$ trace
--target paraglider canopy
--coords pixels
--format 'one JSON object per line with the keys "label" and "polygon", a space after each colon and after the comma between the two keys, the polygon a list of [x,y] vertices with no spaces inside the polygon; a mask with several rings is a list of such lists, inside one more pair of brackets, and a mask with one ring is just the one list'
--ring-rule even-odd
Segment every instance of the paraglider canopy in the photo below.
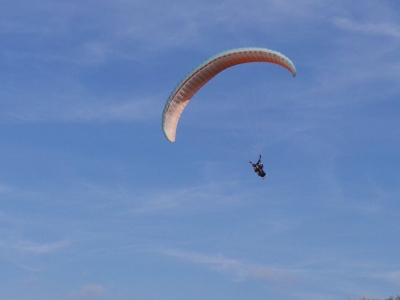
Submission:
{"label": "paraglider canopy", "polygon": [[296,70],[294,65],[289,58],[278,52],[264,48],[239,48],[226,51],[218,54],[210,58],[196,68],[183,78],[173,91],[168,99],[163,112],[162,121],[162,128],[167,139],[172,142],[175,141],[177,125],[183,110],[193,96],[198,90],[219,73],[228,68],[240,64],[254,62],[264,62],[277,64],[287,69],[295,76]]}

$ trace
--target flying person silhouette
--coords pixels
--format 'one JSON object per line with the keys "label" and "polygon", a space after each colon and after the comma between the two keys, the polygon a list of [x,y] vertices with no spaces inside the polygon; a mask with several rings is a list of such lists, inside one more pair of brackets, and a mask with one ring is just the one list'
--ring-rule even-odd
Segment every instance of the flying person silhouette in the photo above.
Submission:
{"label": "flying person silhouette", "polygon": [[263,165],[261,161],[261,153],[257,162],[258,163],[253,163],[250,161],[249,161],[252,165],[254,169],[254,173],[255,171],[258,175],[259,176],[263,178],[264,180],[266,176],[267,176],[263,169]]}

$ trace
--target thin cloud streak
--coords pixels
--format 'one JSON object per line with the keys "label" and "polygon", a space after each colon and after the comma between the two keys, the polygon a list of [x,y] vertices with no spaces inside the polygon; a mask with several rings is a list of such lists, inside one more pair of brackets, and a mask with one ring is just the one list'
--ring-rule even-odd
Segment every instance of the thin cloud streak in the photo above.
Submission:
{"label": "thin cloud streak", "polygon": [[16,250],[22,252],[26,254],[38,255],[49,254],[53,253],[58,252],[70,246],[72,244],[68,241],[61,241],[59,242],[42,244],[34,243],[26,241],[21,241],[16,243],[13,247]]}
{"label": "thin cloud streak", "polygon": [[[290,288],[302,286],[307,287],[313,286],[315,291],[321,290],[330,291],[335,290],[340,293],[345,293],[363,290],[363,285],[356,282],[351,282],[347,271],[348,267],[353,269],[354,274],[372,281],[381,280],[388,283],[397,283],[400,276],[400,271],[394,271],[381,265],[362,264],[358,264],[353,261],[346,263],[346,259],[335,256],[336,261],[332,261],[332,253],[325,253],[326,259],[307,261],[288,268],[270,267],[263,264],[253,264],[234,259],[227,258],[223,255],[211,255],[177,250],[165,249],[155,252],[161,255],[174,258],[183,262],[187,262],[206,267],[213,271],[233,276],[235,280],[241,281],[250,280],[262,281],[287,288],[290,287],[286,292],[290,294],[297,294],[300,292]],[[317,265],[326,265],[321,269]]]}
{"label": "thin cloud streak", "polygon": [[190,262],[195,264],[208,266],[212,270],[222,273],[226,273],[234,276],[236,280],[259,280],[281,284],[294,283],[300,279],[299,275],[305,271],[298,269],[287,270],[270,267],[263,265],[251,264],[234,259],[227,258],[222,255],[217,255],[217,256],[173,250],[162,250],[158,252],[162,255],[169,256],[184,261]]}
{"label": "thin cloud streak", "polygon": [[105,287],[101,285],[95,284],[89,284],[85,286],[84,286],[79,290],[75,292],[72,293],[72,297],[75,298],[90,298],[90,299],[104,295],[106,292],[107,291]]}
{"label": "thin cloud streak", "polygon": [[[190,48],[194,47],[201,48],[205,41],[211,39],[215,29],[229,34],[233,31],[254,28],[274,32],[274,26],[287,24],[285,18],[274,17],[282,14],[291,19],[309,20],[311,16],[318,15],[313,11],[320,10],[318,1],[312,0],[304,2],[300,5],[294,1],[283,2],[272,0],[263,3],[261,7],[259,1],[249,1],[244,4],[240,1],[224,1],[219,3],[191,1],[184,4],[180,3],[167,3],[156,1],[137,1],[133,2],[115,1],[111,6],[107,1],[96,2],[96,6],[87,7],[83,5],[66,2],[57,2],[41,1],[26,5],[26,10],[14,12],[10,3],[4,5],[4,10],[10,7],[10,13],[4,15],[0,24],[0,32],[7,34],[27,34],[61,38],[67,40],[78,27],[80,33],[91,33],[92,38],[77,42],[73,47],[63,47],[62,51],[43,53],[39,50],[34,56],[44,59],[48,57],[77,63],[90,64],[98,64],[116,58],[141,60],[137,56],[146,56],[150,53],[158,53],[162,49],[180,47]],[[264,11],[267,11],[270,17],[266,19]],[[32,58],[30,54],[26,57]],[[100,18],[95,16],[104,16]]]}
{"label": "thin cloud streak", "polygon": [[364,23],[345,18],[338,18],[334,20],[334,25],[341,29],[349,31],[357,32],[369,35],[374,35],[392,37],[398,39],[400,38],[400,28],[397,24],[389,23],[374,23],[368,22]]}
{"label": "thin cloud streak", "polygon": [[14,235],[16,234],[12,232],[7,234],[11,236],[6,239],[0,240],[0,258],[4,259],[13,265],[21,269],[31,272],[41,272],[49,264],[45,261],[51,256],[63,256],[62,252],[73,244],[67,240],[63,240],[56,242],[44,243],[28,241],[29,240],[20,239]]}
{"label": "thin cloud streak", "polygon": [[[124,103],[116,104],[111,104],[113,101],[103,101],[103,104],[96,104],[95,101],[86,101],[82,103],[75,103],[67,100],[57,106],[49,105],[37,106],[31,109],[26,109],[26,107],[17,107],[7,112],[3,112],[2,122],[32,123],[45,122],[76,122],[80,123],[93,122],[143,122],[148,120],[152,120],[159,117],[159,104],[152,98],[148,99],[133,101],[128,101]],[[91,102],[93,104],[87,104]]]}
{"label": "thin cloud streak", "polygon": [[238,183],[229,181],[227,182],[200,185],[188,188],[171,189],[157,192],[156,194],[147,195],[134,210],[135,213],[147,213],[172,212],[174,213],[186,211],[192,211],[214,210],[218,209],[222,206],[233,205],[239,205],[244,202],[243,199],[248,198],[250,194],[242,195],[238,194],[235,188]]}
{"label": "thin cloud streak", "polygon": [[15,240],[2,240],[0,243],[0,248],[12,251],[16,251],[22,254],[27,255],[42,255],[55,253],[63,250],[70,246],[72,242],[66,241],[62,241],[50,243],[40,243],[23,240],[13,241]]}

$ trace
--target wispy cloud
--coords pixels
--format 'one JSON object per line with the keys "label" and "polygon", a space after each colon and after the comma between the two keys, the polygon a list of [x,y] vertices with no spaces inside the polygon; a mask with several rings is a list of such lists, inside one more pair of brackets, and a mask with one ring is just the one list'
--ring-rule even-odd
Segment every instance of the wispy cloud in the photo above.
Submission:
{"label": "wispy cloud", "polygon": [[71,243],[68,241],[63,241],[52,243],[45,243],[43,244],[35,243],[27,241],[20,241],[14,244],[12,248],[23,253],[27,254],[38,255],[49,254],[57,252],[66,248],[69,247]]}
{"label": "wispy cloud", "polygon": [[72,293],[72,296],[75,298],[92,298],[101,296],[105,294],[107,290],[106,289],[104,286],[96,284],[90,284],[85,286],[84,286],[77,291]]}
{"label": "wispy cloud", "polygon": [[[56,99],[57,105],[52,101],[39,106],[29,107],[25,105],[17,106],[7,112],[3,112],[2,122],[18,122],[29,123],[54,121],[59,122],[122,122],[143,121],[159,117],[159,111],[161,106],[157,103],[155,98],[128,101],[117,104],[112,104],[112,100],[107,100],[103,99],[102,103],[98,103],[95,99],[90,100],[91,97],[86,98],[83,102],[76,101],[76,96],[80,98],[80,95],[70,95],[74,100],[61,103]],[[66,99],[65,95],[63,98]]]}
{"label": "wispy cloud", "polygon": [[298,274],[303,271],[294,269],[290,270],[280,269],[259,264],[253,264],[234,259],[227,258],[222,255],[210,255],[174,250],[161,250],[160,254],[196,264],[205,266],[215,271],[228,274],[234,276],[236,280],[260,280],[268,282],[272,282],[281,284],[294,283],[300,278]]}
{"label": "wispy cloud", "polygon": [[21,253],[25,255],[38,255],[49,254],[57,252],[62,250],[70,246],[72,242],[66,241],[62,241],[50,243],[40,243],[23,240],[4,240],[4,239],[0,241],[0,248],[12,251],[16,251]]}
{"label": "wispy cloud", "polygon": [[[228,258],[223,255],[213,255],[175,250],[161,250],[160,254],[185,262],[189,262],[232,277],[237,281],[252,280],[284,287],[287,294],[293,296],[297,296],[302,293],[310,293],[310,287],[312,287],[313,299],[319,293],[326,295],[338,293],[357,293],[361,295],[367,293],[373,294],[373,288],[369,291],[365,290],[365,286],[359,283],[355,278],[361,278],[376,283],[377,279],[392,283],[398,283],[400,276],[400,271],[392,271],[382,272],[383,265],[376,266],[370,264],[358,265],[352,261],[347,264],[336,255],[334,261],[331,261],[331,255],[319,261],[316,260],[298,264],[291,267],[279,267],[260,264],[249,263],[241,260]],[[349,278],[348,269],[353,268],[353,277]]]}
{"label": "wispy cloud", "polygon": [[9,237],[0,239],[0,256],[13,264],[17,267],[30,272],[40,272],[47,264],[45,263],[50,255],[59,255],[64,250],[71,246],[71,241],[63,240],[56,242],[43,243],[20,239],[14,231],[18,231],[15,227],[8,231],[2,231],[1,234]]}
{"label": "wispy cloud", "polygon": [[334,20],[334,25],[341,29],[350,31],[357,32],[369,35],[374,35],[392,37],[398,39],[400,38],[400,25],[393,23],[388,23],[366,22],[359,22],[346,18],[338,18]]}
{"label": "wispy cloud", "polygon": [[2,194],[12,191],[12,188],[7,185],[4,184],[0,184],[0,194]]}
{"label": "wispy cloud", "polygon": [[388,280],[396,283],[399,284],[400,280],[400,270],[396,271],[392,271],[387,274],[386,277]]}
{"label": "wispy cloud", "polygon": [[[159,191],[154,194],[146,195],[134,211],[138,213],[165,212],[171,212],[192,211],[208,209],[214,210],[226,205],[236,205],[240,204],[242,199],[247,197],[245,197],[234,188],[238,184],[233,181],[223,182],[211,184],[205,184],[187,188],[181,188]],[[246,194],[248,199],[249,195],[250,194]]]}
{"label": "wispy cloud", "polygon": [[[50,46],[45,49],[30,49],[31,53],[38,59],[58,59],[77,63],[92,64],[102,63],[110,59],[120,58],[131,59],[138,59],[137,55],[146,56],[150,53],[158,53],[162,50],[175,47],[186,48],[191,47],[202,48],[205,41],[215,39],[215,32],[225,32],[228,36],[240,30],[246,29],[275,32],[273,24],[287,24],[286,18],[307,20],[310,16],[315,15],[314,11],[319,8],[318,1],[313,0],[303,1],[301,5],[293,1],[280,1],[272,0],[261,2],[254,0],[245,2],[241,1],[196,1],[190,0],[183,3],[174,2],[168,3],[157,0],[139,1],[115,1],[111,4],[106,1],[98,1],[96,6],[64,1],[53,2],[45,0],[28,3],[23,11],[11,1],[7,1],[3,6],[4,15],[1,15],[0,32],[8,34],[24,34],[45,36],[49,38],[56,37],[60,47],[54,52]],[[67,41],[78,31],[80,39],[71,44]],[[25,57],[32,60],[32,54]]]}
{"label": "wispy cloud", "polygon": [[160,115],[154,108],[155,103],[150,99],[145,100],[133,101],[114,105],[110,104],[98,105],[88,105],[79,107],[71,108],[66,112],[59,111],[52,116],[47,114],[47,118],[53,118],[68,121],[88,122],[97,121],[103,122],[116,121],[142,121]]}

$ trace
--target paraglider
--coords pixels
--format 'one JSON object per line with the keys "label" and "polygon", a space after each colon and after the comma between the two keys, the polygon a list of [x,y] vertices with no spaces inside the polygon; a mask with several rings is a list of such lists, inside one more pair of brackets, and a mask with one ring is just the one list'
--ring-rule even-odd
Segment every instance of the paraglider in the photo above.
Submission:
{"label": "paraglider", "polygon": [[291,72],[294,77],[297,73],[294,65],[289,58],[278,52],[264,48],[239,48],[226,51],[218,54],[210,58],[196,68],[185,77],[181,81],[172,92],[167,101],[162,116],[162,125],[163,131],[167,139],[171,142],[175,142],[177,125],[180,117],[185,107],[198,90],[219,73],[230,67],[240,64],[255,62],[264,62],[276,64],[285,68]]}
{"label": "paraglider", "polygon": [[263,165],[261,161],[261,154],[259,154],[259,158],[257,162],[254,164],[250,161],[249,161],[253,168],[254,168],[254,172],[256,172],[258,176],[262,177],[264,180],[266,176],[267,176],[263,169]]}
{"label": "paraglider", "polygon": [[[186,76],[181,81],[171,93],[166,103],[162,116],[162,128],[166,138],[171,142],[175,142],[176,136],[177,124],[184,109],[195,94],[209,81],[224,70],[230,67],[241,64],[255,62],[263,62],[276,64],[282,66],[292,73],[293,76],[296,76],[296,68],[289,58],[278,52],[264,48],[239,48],[222,52],[210,58],[201,64]],[[263,165],[261,162],[261,154],[258,161],[255,165],[250,161],[256,173],[265,180],[266,174],[263,169]]]}

